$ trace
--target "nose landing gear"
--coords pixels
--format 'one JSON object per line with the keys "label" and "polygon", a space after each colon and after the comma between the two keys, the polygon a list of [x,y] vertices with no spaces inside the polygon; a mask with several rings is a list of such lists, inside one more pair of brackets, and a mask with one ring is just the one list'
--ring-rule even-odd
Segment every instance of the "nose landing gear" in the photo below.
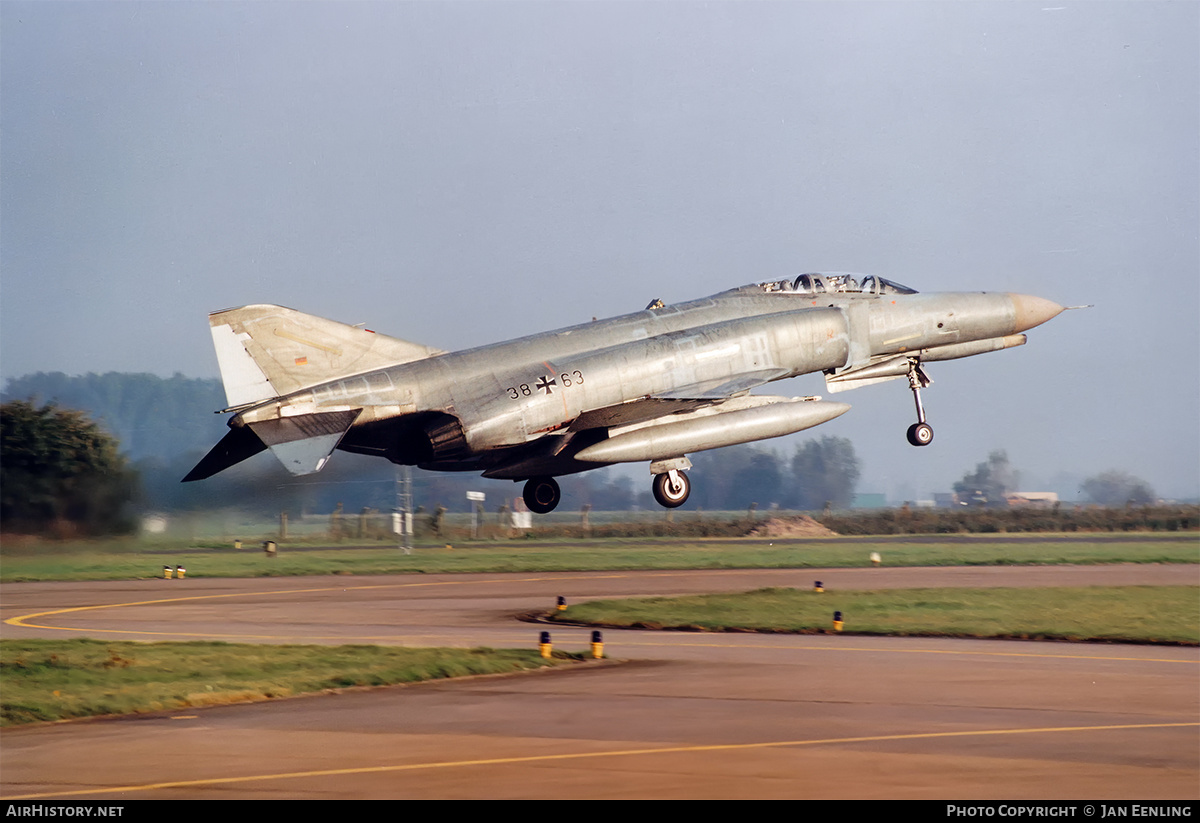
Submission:
{"label": "nose landing gear", "polygon": [[934,434],[931,426],[926,422],[925,415],[920,395],[920,390],[928,386],[932,381],[921,368],[919,360],[915,358],[909,358],[908,380],[910,389],[913,393],[917,414],[918,422],[909,427],[907,431],[907,439],[913,446],[924,446],[932,442]]}
{"label": "nose landing gear", "polygon": [[933,431],[931,426],[923,422],[919,422],[914,424],[907,429],[907,438],[910,443],[915,446],[922,446],[927,445],[933,440]]}

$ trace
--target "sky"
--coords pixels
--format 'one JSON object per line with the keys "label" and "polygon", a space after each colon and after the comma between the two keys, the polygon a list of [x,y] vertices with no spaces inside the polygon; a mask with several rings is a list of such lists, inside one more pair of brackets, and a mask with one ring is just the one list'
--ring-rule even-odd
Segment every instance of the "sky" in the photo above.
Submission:
{"label": "sky", "polygon": [[[916,415],[906,384],[899,380],[835,396],[853,410],[819,429],[764,444],[786,455],[806,436],[851,437],[864,467],[859,489],[909,501],[944,491],[996,449],[1005,449],[1026,490],[1056,490],[1071,500],[1084,478],[1112,469],[1134,473],[1168,498],[1200,496],[1200,4],[1183,2],[177,2],[22,2],[0,1],[0,379],[41,371],[128,371],[217,377],[206,313],[247,303],[272,302],[453,351],[641,309],[654,297],[671,303],[810,270],[871,272],[924,291],[1007,291],[1041,296],[1068,306],[1092,304],[1031,331],[1025,347],[927,367],[934,384],[922,394],[935,443],[915,450],[903,434]],[[826,393],[818,374],[759,389],[788,396]]]}

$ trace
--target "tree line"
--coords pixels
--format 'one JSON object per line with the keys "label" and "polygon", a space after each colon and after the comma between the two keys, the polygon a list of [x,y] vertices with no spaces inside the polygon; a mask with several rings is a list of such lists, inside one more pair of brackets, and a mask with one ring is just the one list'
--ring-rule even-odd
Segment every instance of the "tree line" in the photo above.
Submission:
{"label": "tree line", "polygon": [[25,400],[3,404],[0,422],[0,518],[5,530],[23,533],[52,533],[59,536],[94,535],[125,532],[134,526],[129,507],[136,488],[136,475],[118,450],[116,440],[102,431],[83,412],[35,405]]}
{"label": "tree line", "polygon": [[[226,403],[220,381],[121,373],[72,377],[41,373],[10,380],[2,396],[3,450],[0,459],[0,493],[3,497],[0,525],[6,531],[105,533],[133,527],[133,511],[177,511],[236,508],[272,514],[284,510],[297,514],[368,508],[389,511],[396,505],[397,468],[379,459],[339,452],[320,474],[296,478],[267,456],[252,458],[205,482],[182,484],[180,480],[225,432],[224,417],[212,413]],[[684,510],[783,509],[814,511],[847,509],[852,503],[862,469],[851,440],[826,436],[802,441],[790,455],[761,445],[730,447],[691,455],[698,478]],[[649,476],[642,482],[617,469],[603,469],[561,478],[564,512],[589,506],[599,512],[657,508],[649,492]],[[429,509],[467,510],[466,491],[483,491],[492,510],[519,496],[520,486],[511,482],[412,469],[414,500]],[[1003,451],[994,452],[954,486],[961,498],[979,505],[996,505],[1017,486],[1017,476]],[[1090,500],[1109,506],[1153,501],[1153,490],[1143,481],[1117,470],[1089,478],[1083,487]]]}
{"label": "tree line", "polygon": [[[236,507],[271,514],[285,509],[296,514],[370,508],[386,511],[396,506],[397,468],[380,460],[339,452],[320,474],[294,478],[268,456],[250,459],[205,482],[184,484],[179,481],[225,432],[224,417],[212,413],[226,404],[219,380],[120,373],[71,377],[61,373],[40,373],[9,380],[3,394],[4,452],[0,462],[4,492],[3,528],[69,531],[96,533],[131,526],[133,511],[190,511]],[[861,470],[850,440],[828,437],[801,444],[790,457],[759,447],[743,446],[696,454],[693,460],[706,481],[697,484],[685,509],[803,508],[844,507],[850,505]],[[624,510],[657,508],[649,492],[649,475],[643,483],[616,469],[602,469],[562,478],[562,509]],[[438,506],[466,510],[466,491],[484,491],[491,510],[520,496],[520,485],[473,475],[412,470],[414,500],[431,510]],[[72,451],[64,445],[67,441],[90,444]]]}
{"label": "tree line", "polygon": [[[990,453],[986,459],[952,485],[960,503],[972,506],[995,507],[1007,505],[1006,496],[1019,490],[1019,474],[1011,464],[1005,450],[998,450]],[[1085,480],[1081,485],[1087,502],[1105,506],[1147,505],[1156,502],[1156,495],[1148,483],[1126,472],[1115,470],[1109,470]]]}

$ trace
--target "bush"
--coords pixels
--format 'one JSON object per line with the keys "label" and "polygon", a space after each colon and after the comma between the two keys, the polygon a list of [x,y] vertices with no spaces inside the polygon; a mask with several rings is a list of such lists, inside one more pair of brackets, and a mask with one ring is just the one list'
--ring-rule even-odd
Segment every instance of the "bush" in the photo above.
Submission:
{"label": "bush", "polygon": [[63,537],[79,535],[91,536],[132,531],[134,523],[126,508],[133,498],[137,478],[119,451],[117,441],[79,411],[60,409],[52,405],[38,407],[28,401],[16,401],[0,405],[0,521],[6,531],[45,534]]}

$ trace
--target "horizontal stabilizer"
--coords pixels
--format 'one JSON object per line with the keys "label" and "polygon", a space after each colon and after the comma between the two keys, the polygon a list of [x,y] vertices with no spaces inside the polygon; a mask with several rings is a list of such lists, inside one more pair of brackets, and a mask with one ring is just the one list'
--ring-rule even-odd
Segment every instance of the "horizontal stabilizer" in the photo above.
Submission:
{"label": "horizontal stabilizer", "polygon": [[320,471],[340,441],[361,413],[361,408],[349,411],[320,413],[270,419],[247,424],[292,475],[303,475]]}
{"label": "horizontal stabilizer", "polygon": [[208,478],[268,448],[249,428],[237,427],[231,429],[188,474],[181,482],[189,482]]}

